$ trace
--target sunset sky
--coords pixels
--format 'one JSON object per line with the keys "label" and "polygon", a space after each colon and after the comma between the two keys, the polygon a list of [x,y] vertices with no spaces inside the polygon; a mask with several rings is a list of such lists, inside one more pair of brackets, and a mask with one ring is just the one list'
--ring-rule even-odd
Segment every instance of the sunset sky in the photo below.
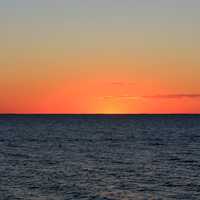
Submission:
{"label": "sunset sky", "polygon": [[0,113],[200,113],[200,0],[194,0],[28,0],[5,0],[0,2]]}

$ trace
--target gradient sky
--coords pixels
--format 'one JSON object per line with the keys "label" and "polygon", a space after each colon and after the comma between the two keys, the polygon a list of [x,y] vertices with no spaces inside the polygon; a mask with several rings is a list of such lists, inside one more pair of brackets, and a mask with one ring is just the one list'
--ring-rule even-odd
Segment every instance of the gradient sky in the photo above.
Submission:
{"label": "gradient sky", "polygon": [[0,113],[200,113],[200,14],[200,0],[195,0],[94,0],[36,0],[32,1],[22,0],[13,0],[11,1],[0,1]]}

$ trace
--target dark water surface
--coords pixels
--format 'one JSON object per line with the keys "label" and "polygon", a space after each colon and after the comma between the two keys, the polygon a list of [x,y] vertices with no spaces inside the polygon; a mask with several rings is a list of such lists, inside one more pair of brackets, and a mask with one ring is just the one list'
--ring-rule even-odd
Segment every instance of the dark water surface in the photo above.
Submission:
{"label": "dark water surface", "polygon": [[123,115],[119,116],[115,115],[104,116],[88,115],[65,115],[59,116],[53,115],[33,116],[13,115],[7,116],[0,115],[0,200],[100,200],[154,200],[161,199],[200,200],[200,115],[194,115]]}

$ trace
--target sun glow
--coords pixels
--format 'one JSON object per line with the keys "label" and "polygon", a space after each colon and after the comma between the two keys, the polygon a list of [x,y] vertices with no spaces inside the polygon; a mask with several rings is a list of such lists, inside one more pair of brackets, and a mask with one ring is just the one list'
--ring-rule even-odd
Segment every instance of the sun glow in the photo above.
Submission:
{"label": "sun glow", "polygon": [[118,103],[114,102],[105,102],[98,106],[97,110],[96,108],[96,113],[105,114],[119,114],[126,113],[127,111],[123,106]]}

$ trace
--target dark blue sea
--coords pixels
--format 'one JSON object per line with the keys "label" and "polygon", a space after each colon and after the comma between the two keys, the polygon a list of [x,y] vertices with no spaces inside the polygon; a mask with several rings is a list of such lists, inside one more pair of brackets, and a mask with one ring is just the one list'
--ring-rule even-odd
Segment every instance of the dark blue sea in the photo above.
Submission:
{"label": "dark blue sea", "polygon": [[174,199],[183,200],[200,200],[200,115],[0,115],[0,200],[170,200]]}

